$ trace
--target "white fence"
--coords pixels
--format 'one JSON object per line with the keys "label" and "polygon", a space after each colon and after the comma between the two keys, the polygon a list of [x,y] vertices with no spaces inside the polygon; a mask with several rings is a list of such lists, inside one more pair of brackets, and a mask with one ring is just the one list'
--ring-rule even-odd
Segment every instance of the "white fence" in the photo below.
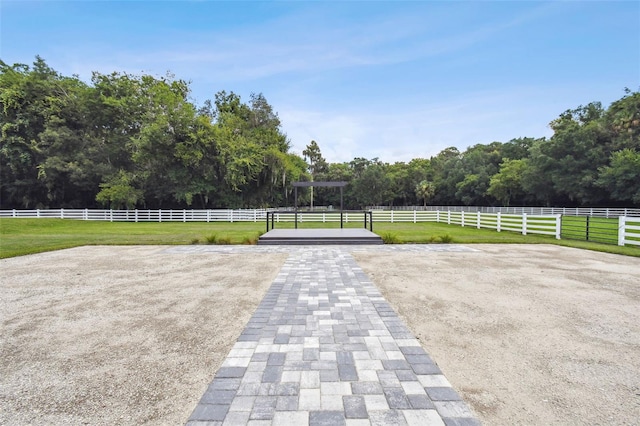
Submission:
{"label": "white fence", "polygon": [[266,209],[243,209],[239,210],[223,209],[193,210],[109,210],[87,209],[38,209],[36,210],[0,210],[0,217],[29,218],[50,218],[73,219],[81,220],[139,222],[214,222],[218,221],[231,222],[249,221],[254,222],[266,219]]}
{"label": "white fence", "polygon": [[[428,210],[373,210],[373,222],[403,223],[434,222],[485,229],[492,229],[498,232],[509,231],[527,234],[551,235],[560,240],[561,224],[561,214],[497,213],[487,213],[478,211]],[[0,218],[53,218],[104,221],[153,222],[258,222],[266,219],[267,209],[232,210],[228,209],[212,210],[121,210],[73,209],[38,209],[36,210],[0,210]],[[618,244],[640,246],[640,214],[638,217],[628,216],[619,216]],[[298,222],[340,222],[339,211],[328,212],[307,213],[298,215]],[[363,222],[362,212],[343,212],[344,223]],[[275,213],[274,221],[279,222],[289,222],[294,220],[294,213]]]}
{"label": "white fence", "polygon": [[395,207],[372,207],[373,210],[381,210],[408,211],[416,210],[419,211],[434,211],[471,212],[492,213],[515,214],[555,215],[557,214],[579,216],[586,216],[610,218],[616,218],[620,216],[627,216],[640,217],[640,209],[634,208],[578,208],[556,207],[491,207],[469,206],[399,206]]}
{"label": "white fence", "polygon": [[373,211],[373,222],[410,222],[414,223],[421,222],[437,222],[478,228],[491,229],[498,231],[512,231],[522,233],[523,235],[532,234],[552,235],[560,240],[561,220],[561,215],[537,215],[470,212],[440,211],[400,211],[389,210],[385,211]]}
{"label": "white fence", "polygon": [[618,245],[622,246],[629,245],[640,246],[640,217],[623,217],[619,217],[618,238]]}

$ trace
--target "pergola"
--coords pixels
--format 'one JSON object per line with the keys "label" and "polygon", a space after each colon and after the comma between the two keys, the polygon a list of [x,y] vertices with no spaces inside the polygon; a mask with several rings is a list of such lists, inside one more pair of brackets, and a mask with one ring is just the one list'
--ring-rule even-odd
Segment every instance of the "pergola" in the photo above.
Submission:
{"label": "pergola", "polygon": [[293,182],[294,192],[295,218],[295,227],[297,228],[298,217],[297,219],[298,212],[298,187],[304,187],[306,188],[311,187],[340,187],[340,227],[343,228],[343,188],[349,183],[345,181],[324,182],[322,181],[316,182],[308,181],[306,182]]}

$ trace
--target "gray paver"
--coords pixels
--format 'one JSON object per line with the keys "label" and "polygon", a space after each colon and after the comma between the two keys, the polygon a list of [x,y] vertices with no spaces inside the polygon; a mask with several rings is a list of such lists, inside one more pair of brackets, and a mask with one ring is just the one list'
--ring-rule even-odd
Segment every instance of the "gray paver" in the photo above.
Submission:
{"label": "gray paver", "polygon": [[336,426],[345,425],[345,417],[343,412],[339,411],[311,411],[309,418],[309,426]]}
{"label": "gray paver", "polygon": [[[364,250],[358,246],[256,247],[171,248],[166,251],[181,253],[221,252],[259,253],[276,251],[289,253],[289,257],[188,420],[187,424],[246,425],[410,425],[476,425],[480,424],[434,362],[351,256],[350,252]],[[395,251],[475,251],[462,246],[424,248],[420,245],[412,247],[369,246],[365,250]]]}
{"label": "gray paver", "polygon": [[345,417],[349,419],[364,419],[368,418],[368,414],[366,408],[364,397],[355,395],[351,396],[344,395],[343,398],[343,402],[345,413]]}

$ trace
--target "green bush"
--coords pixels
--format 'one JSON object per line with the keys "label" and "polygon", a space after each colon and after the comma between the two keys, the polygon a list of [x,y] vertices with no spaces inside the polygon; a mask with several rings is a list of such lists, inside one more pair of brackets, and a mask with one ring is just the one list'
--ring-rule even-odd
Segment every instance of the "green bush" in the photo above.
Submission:
{"label": "green bush", "polygon": [[453,237],[449,234],[444,234],[439,237],[441,243],[447,244],[453,242]]}
{"label": "green bush", "polygon": [[242,241],[243,244],[248,245],[256,245],[260,237],[263,233],[256,233],[258,234],[252,237],[244,237],[244,239]]}
{"label": "green bush", "polygon": [[216,242],[217,244],[222,245],[230,245],[232,242],[230,237],[219,237]]}
{"label": "green bush", "polygon": [[380,235],[382,239],[385,244],[396,244],[400,242],[400,240],[397,234],[390,232],[386,232]]}
{"label": "green bush", "polygon": [[204,238],[206,239],[207,244],[215,244],[218,242],[218,238],[216,234],[212,234]]}

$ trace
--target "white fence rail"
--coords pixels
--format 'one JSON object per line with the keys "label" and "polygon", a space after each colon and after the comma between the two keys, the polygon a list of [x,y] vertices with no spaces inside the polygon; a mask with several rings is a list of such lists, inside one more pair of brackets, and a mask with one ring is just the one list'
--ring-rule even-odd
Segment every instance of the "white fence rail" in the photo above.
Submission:
{"label": "white fence rail", "polygon": [[[492,229],[498,232],[505,231],[519,232],[524,235],[533,234],[550,235],[560,240],[561,224],[561,213],[552,214],[506,213],[501,212],[487,213],[478,211],[430,210],[373,210],[373,222],[407,223],[434,222],[473,227],[480,229]],[[0,218],[53,218],[102,221],[157,222],[254,222],[266,220],[266,209],[233,210],[229,209],[189,210],[109,210],[87,209],[37,209],[35,210],[0,210]],[[618,244],[622,246],[627,245],[640,246],[640,215],[636,216],[618,216]],[[339,211],[328,212],[308,213],[298,216],[298,222],[340,222]],[[344,222],[362,222],[362,212],[344,212]],[[289,222],[294,220],[294,213],[275,213],[275,222]]]}
{"label": "white fence rail", "polygon": [[622,246],[629,245],[640,246],[640,217],[623,217],[619,217],[618,238],[618,245]]}
{"label": "white fence rail", "polygon": [[266,210],[262,209],[230,210],[232,209],[184,210],[109,210],[87,209],[39,209],[37,210],[0,210],[0,217],[29,218],[50,218],[73,219],[81,220],[139,222],[214,222],[218,221],[229,222],[249,221],[254,222],[266,219]]}
{"label": "white fence rail", "polygon": [[436,211],[397,211],[391,210],[383,211],[379,210],[373,212],[373,222],[389,222],[393,223],[400,222],[437,222],[478,228],[491,229],[498,231],[512,231],[522,233],[523,235],[532,234],[552,235],[560,240],[561,220],[561,215],[541,215],[489,213],[474,212]]}
{"label": "white fence rail", "polygon": [[396,207],[371,207],[375,210],[414,211],[434,211],[471,212],[492,213],[515,214],[555,215],[557,214],[577,216],[586,216],[612,218],[616,218],[620,216],[627,216],[640,217],[640,209],[636,208],[578,208],[556,207],[491,207],[469,206],[398,206]]}

